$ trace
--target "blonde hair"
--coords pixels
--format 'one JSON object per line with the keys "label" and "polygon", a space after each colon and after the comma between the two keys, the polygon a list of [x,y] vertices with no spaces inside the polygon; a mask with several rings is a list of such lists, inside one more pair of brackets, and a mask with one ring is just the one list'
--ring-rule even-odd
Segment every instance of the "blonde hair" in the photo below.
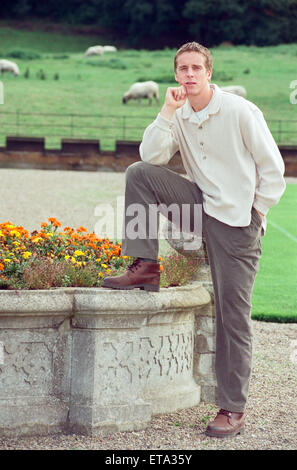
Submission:
{"label": "blonde hair", "polygon": [[177,67],[177,60],[179,56],[185,52],[197,52],[204,56],[205,62],[205,66],[208,72],[212,67],[212,56],[210,52],[207,48],[196,42],[190,42],[181,46],[178,50],[174,58],[174,71],[176,71]]}

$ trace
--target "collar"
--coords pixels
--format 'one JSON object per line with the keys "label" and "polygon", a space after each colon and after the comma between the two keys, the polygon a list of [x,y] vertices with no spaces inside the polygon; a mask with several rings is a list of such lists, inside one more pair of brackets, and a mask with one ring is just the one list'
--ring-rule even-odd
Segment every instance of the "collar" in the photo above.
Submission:
{"label": "collar", "polygon": [[[213,90],[213,95],[208,105],[207,110],[207,117],[212,114],[216,114],[219,110],[221,106],[222,97],[222,93],[220,89],[217,85],[213,84],[210,85]],[[190,120],[194,119],[196,123],[196,119],[195,112],[192,108],[188,99],[184,105],[181,109],[181,114],[183,119],[187,119],[191,118]]]}

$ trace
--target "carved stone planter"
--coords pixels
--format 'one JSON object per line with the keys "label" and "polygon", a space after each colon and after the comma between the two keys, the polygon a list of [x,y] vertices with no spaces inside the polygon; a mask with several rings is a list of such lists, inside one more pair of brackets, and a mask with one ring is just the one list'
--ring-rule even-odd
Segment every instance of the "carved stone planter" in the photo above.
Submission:
{"label": "carved stone planter", "polygon": [[213,380],[213,314],[210,294],[198,281],[183,287],[163,289],[158,293],[150,293],[139,290],[127,291],[116,291],[105,289],[68,288],[39,291],[0,291],[0,436],[38,435],[62,431],[93,435],[97,430],[118,431],[143,429],[149,423],[152,415],[197,405],[205,395],[209,396],[209,386],[215,387]]}

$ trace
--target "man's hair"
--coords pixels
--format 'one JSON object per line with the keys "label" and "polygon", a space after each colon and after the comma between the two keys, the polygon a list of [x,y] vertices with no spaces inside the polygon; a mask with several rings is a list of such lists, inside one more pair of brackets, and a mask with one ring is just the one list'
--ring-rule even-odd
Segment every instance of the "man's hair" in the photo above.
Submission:
{"label": "man's hair", "polygon": [[205,62],[205,66],[208,72],[212,67],[212,56],[210,52],[207,48],[196,42],[190,42],[181,46],[178,50],[175,56],[174,61],[174,71],[176,71],[177,67],[177,60],[179,56],[185,52],[197,52],[204,56]]}

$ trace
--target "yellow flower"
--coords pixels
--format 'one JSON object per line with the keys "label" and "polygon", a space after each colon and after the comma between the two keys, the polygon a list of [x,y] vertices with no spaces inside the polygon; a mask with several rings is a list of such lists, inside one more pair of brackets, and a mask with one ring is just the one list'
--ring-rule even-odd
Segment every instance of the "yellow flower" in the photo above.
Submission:
{"label": "yellow flower", "polygon": [[46,236],[51,238],[52,236],[53,238],[54,233],[52,232],[48,232],[46,235]]}
{"label": "yellow flower", "polygon": [[10,235],[15,236],[18,238],[21,236],[20,233],[16,230],[11,230]]}
{"label": "yellow flower", "polygon": [[99,262],[101,261],[101,258],[98,258],[94,261]]}
{"label": "yellow flower", "polygon": [[82,264],[82,262],[81,261],[77,261],[76,264],[77,266],[81,266]]}
{"label": "yellow flower", "polygon": [[18,246],[20,245],[20,242],[19,241],[15,241],[14,240],[13,245]]}
{"label": "yellow flower", "polygon": [[110,274],[111,270],[112,269],[107,269],[106,272],[106,274]]}
{"label": "yellow flower", "polygon": [[98,274],[99,277],[102,277],[103,275],[102,271],[101,273],[100,271]]}
{"label": "yellow flower", "polygon": [[27,259],[30,255],[31,257],[32,253],[28,251],[27,251],[22,254],[25,259]]}
{"label": "yellow flower", "polygon": [[33,239],[32,242],[34,243],[38,243],[41,239],[41,237],[37,237]]}
{"label": "yellow flower", "polygon": [[4,237],[4,235],[0,229],[0,236],[3,237]]}
{"label": "yellow flower", "polygon": [[9,263],[12,261],[9,259],[4,259],[4,262]]}
{"label": "yellow flower", "polygon": [[70,258],[70,255],[65,255],[64,259],[67,260]]}
{"label": "yellow flower", "polygon": [[108,266],[106,264],[102,263],[101,265],[103,268],[107,268]]}
{"label": "yellow flower", "polygon": [[76,250],[74,253],[75,256],[84,256],[84,252],[83,252],[80,250]]}

